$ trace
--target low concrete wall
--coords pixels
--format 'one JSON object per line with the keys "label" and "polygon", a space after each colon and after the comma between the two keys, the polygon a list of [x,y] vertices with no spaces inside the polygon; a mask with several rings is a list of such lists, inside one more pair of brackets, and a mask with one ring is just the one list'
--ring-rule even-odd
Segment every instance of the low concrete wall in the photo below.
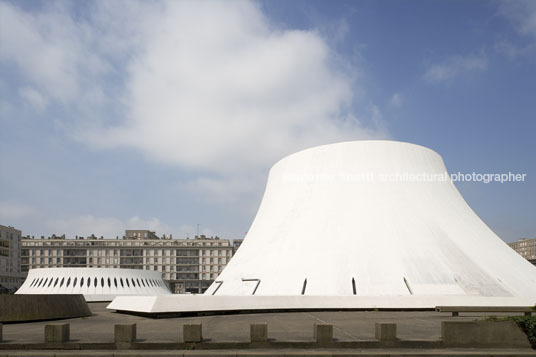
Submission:
{"label": "low concrete wall", "polygon": [[451,321],[443,321],[441,327],[442,340],[446,347],[505,347],[530,348],[531,346],[526,335],[514,321],[467,321],[463,322]]}
{"label": "low concrete wall", "polygon": [[83,296],[84,295],[0,295],[0,322],[16,322],[29,321],[46,320],[90,316],[91,312]]}

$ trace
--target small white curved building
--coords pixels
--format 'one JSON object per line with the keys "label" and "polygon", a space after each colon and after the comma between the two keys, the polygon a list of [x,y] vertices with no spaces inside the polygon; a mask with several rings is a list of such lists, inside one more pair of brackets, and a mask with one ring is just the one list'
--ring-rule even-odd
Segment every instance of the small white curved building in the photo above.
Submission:
{"label": "small white curved building", "polygon": [[117,296],[149,295],[153,296],[170,295],[170,291],[162,278],[161,273],[147,270],[102,268],[43,268],[39,269],[31,269],[26,280],[16,294],[83,294],[87,302],[104,301],[111,301]]}

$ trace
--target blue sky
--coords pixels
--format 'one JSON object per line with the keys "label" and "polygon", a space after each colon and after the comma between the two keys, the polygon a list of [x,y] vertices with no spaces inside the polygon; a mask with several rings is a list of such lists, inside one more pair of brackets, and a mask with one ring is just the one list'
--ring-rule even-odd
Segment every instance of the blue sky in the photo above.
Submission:
{"label": "blue sky", "polygon": [[67,234],[117,236],[127,228],[148,228],[180,238],[199,232],[231,239],[244,237],[258,208],[270,166],[285,155],[310,146],[348,140],[391,139],[422,144],[440,153],[451,173],[526,173],[526,182],[494,183],[457,183],[457,187],[475,212],[505,241],[535,236],[536,166],[536,1],[389,1],[143,2],[127,1],[75,2],[0,1],[0,224],[12,225],[31,235]]}

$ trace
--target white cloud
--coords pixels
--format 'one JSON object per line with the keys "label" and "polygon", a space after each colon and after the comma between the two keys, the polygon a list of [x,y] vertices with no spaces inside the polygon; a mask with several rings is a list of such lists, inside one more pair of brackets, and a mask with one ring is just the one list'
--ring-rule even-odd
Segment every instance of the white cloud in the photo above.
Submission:
{"label": "white cloud", "polygon": [[515,1],[502,1],[499,6],[499,13],[507,18],[512,22],[519,33],[525,35],[530,36],[536,39],[536,2],[532,0],[519,0]]}
{"label": "white cloud", "polygon": [[509,20],[517,32],[521,37],[516,39],[510,38],[504,38],[496,42],[494,47],[496,51],[506,56],[511,59],[515,59],[519,57],[531,56],[535,53],[536,47],[536,1],[530,0],[520,0],[516,1],[504,1],[500,2],[498,10],[499,15],[503,16]]}
{"label": "white cloud", "polygon": [[317,33],[302,31],[283,31],[273,28],[256,5],[247,2],[170,2],[163,8],[146,34],[141,52],[128,65],[125,102],[130,112],[119,126],[102,128],[94,133],[92,143],[102,147],[130,146],[139,149],[151,158],[172,164],[227,175],[266,166],[288,153],[313,145],[337,141],[368,138],[379,134],[373,130],[365,130],[357,119],[347,113],[346,109],[352,98],[352,77],[335,64],[335,57],[326,43]]}
{"label": "white cloud", "polygon": [[473,72],[478,72],[486,70],[488,65],[487,57],[482,54],[480,55],[452,56],[438,63],[429,66],[424,75],[425,80],[432,83],[440,83],[449,81],[458,76]]}
{"label": "white cloud", "polygon": [[391,98],[390,103],[391,106],[398,107],[402,105],[403,101],[401,94],[397,93],[394,93]]}
{"label": "white cloud", "polygon": [[[0,60],[15,64],[35,92],[20,92],[39,106],[36,94],[78,110],[63,126],[74,137],[85,144],[104,149],[126,147],[136,149],[151,160],[191,170],[198,175],[190,184],[197,187],[207,187],[216,194],[239,193],[245,187],[259,187],[243,181],[246,172],[257,176],[283,156],[306,147],[333,142],[389,136],[377,116],[365,120],[351,110],[359,87],[354,70],[349,69],[318,32],[281,29],[270,22],[257,3],[246,1],[194,1],[118,2],[96,2],[84,9],[84,15],[74,18],[73,11],[60,3],[53,3],[37,13],[29,13],[11,4],[0,3]],[[35,53],[39,53],[40,61],[35,61]]]}
{"label": "white cloud", "polygon": [[27,80],[32,82],[39,90],[65,104],[74,100],[79,100],[82,95],[86,96],[91,95],[94,85],[91,81],[92,77],[105,71],[106,67],[103,61],[91,49],[91,44],[95,39],[91,31],[82,23],[76,23],[67,11],[56,3],[47,8],[43,13],[29,14],[10,4],[0,2],[0,60],[15,64]]}
{"label": "white cloud", "polygon": [[[76,236],[89,236],[93,234],[98,237],[112,238],[117,236],[122,237],[126,229],[147,229],[155,232],[159,236],[172,234],[174,238],[184,238],[188,235],[192,238],[196,233],[197,227],[190,225],[171,226],[156,218],[152,218],[146,219],[136,216],[124,220],[114,217],[97,217],[90,214],[78,215],[65,216],[55,219],[48,220],[46,224],[47,230],[58,235],[65,234],[68,238],[72,238]],[[200,230],[200,234],[214,235],[213,230],[207,226]]]}
{"label": "white cloud", "polygon": [[27,217],[31,215],[35,212],[34,208],[23,203],[9,200],[11,201],[0,201],[0,220],[4,221],[7,224],[13,221],[19,220],[19,219]]}
{"label": "white cloud", "polygon": [[46,225],[49,230],[57,235],[65,234],[67,237],[82,236],[88,236],[92,234],[99,236],[114,237],[118,235],[121,235],[125,228],[124,224],[120,219],[109,217],[97,217],[87,214],[89,215],[83,215],[64,217],[57,219],[49,220]]}
{"label": "white cloud", "polygon": [[19,89],[19,94],[33,109],[39,113],[43,112],[47,106],[48,102],[41,93],[33,88],[29,87],[24,87]]}

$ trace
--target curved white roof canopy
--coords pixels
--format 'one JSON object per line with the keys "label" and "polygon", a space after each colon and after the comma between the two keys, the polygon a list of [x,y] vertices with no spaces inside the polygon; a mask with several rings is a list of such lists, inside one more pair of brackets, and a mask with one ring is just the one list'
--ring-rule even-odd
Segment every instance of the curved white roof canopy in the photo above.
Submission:
{"label": "curved white roof canopy", "polygon": [[112,301],[116,296],[131,295],[167,295],[172,294],[163,281],[161,273],[150,271],[134,269],[92,268],[41,268],[29,270],[27,279],[15,294],[83,294],[86,301]]}
{"label": "curved white roof canopy", "polygon": [[[407,143],[388,141],[356,141],[315,147],[291,155],[281,160],[271,169],[265,193],[256,217],[241,247],[214,284],[207,290],[206,295],[291,295],[342,296],[346,295],[371,296],[455,296],[458,304],[461,297],[536,297],[536,269],[509,247],[474,213],[452,183],[441,178],[447,171],[440,155],[424,147]],[[433,182],[408,181],[410,174],[425,174],[437,175]]]}

